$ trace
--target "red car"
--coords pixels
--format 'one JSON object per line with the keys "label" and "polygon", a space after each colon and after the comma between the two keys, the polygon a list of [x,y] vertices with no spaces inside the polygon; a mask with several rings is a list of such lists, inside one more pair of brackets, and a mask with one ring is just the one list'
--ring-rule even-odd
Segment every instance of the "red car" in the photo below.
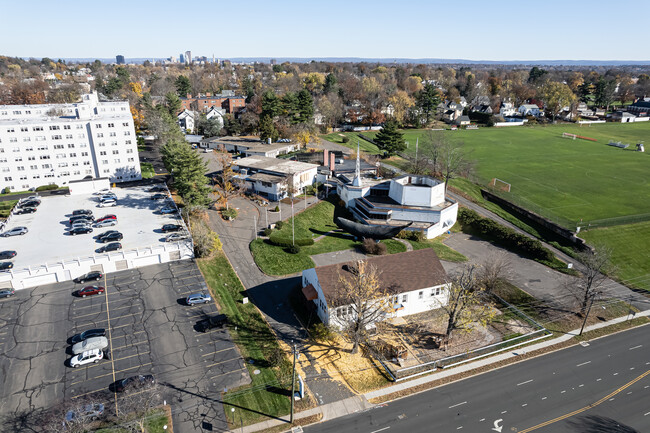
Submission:
{"label": "red car", "polygon": [[99,222],[105,220],[112,219],[116,220],[117,218],[117,216],[113,214],[108,214],[110,215],[106,215],[96,220],[95,221],[95,222]]}
{"label": "red car", "polygon": [[96,286],[88,286],[81,289],[76,292],[76,295],[80,297],[84,297],[99,294],[104,293],[105,289],[104,287]]}

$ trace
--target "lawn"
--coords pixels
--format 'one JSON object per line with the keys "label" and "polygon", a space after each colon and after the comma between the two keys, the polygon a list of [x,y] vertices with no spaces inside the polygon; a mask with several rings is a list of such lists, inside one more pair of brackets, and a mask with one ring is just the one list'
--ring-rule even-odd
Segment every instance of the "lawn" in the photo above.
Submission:
{"label": "lawn", "polygon": [[613,252],[612,261],[617,268],[615,274],[625,285],[650,291],[650,249],[647,244],[650,239],[650,222],[639,223],[595,229],[579,233],[590,245],[604,244],[611,247]]}
{"label": "lawn", "polygon": [[147,179],[153,178],[155,175],[155,171],[152,163],[142,162],[140,164],[141,168],[141,172],[142,178]]}
{"label": "lawn", "polygon": [[0,217],[2,218],[6,218],[10,215],[11,210],[18,201],[16,200],[7,200],[9,201],[4,201],[0,202]]}
{"label": "lawn", "polygon": [[[363,152],[374,155],[384,153],[377,146],[359,137],[360,133],[356,132],[348,132],[344,133],[332,133],[325,135],[320,136],[320,138],[348,147],[356,151],[357,149],[357,144],[359,145],[359,149]],[[349,142],[345,143],[343,141],[344,136],[349,138]]]}
{"label": "lawn", "polygon": [[464,262],[468,260],[467,257],[444,244],[443,241],[446,238],[446,234],[437,238],[428,240],[418,241],[409,241],[415,251],[426,248],[432,248],[435,252],[439,259],[451,262]]}
{"label": "lawn", "polygon": [[[285,394],[290,384],[291,363],[277,341],[276,337],[261,314],[252,303],[243,304],[242,300],[245,295],[244,288],[225,256],[221,253],[214,258],[197,260],[199,267],[222,312],[228,316],[230,324],[229,328],[232,338],[245,360],[252,381],[250,385],[228,391],[223,397],[226,416],[232,426],[239,425],[240,415],[245,425],[288,414],[290,407],[289,397]],[[236,408],[236,415],[232,416],[231,406]],[[259,374],[254,374],[254,370],[259,370]]]}
{"label": "lawn", "polygon": [[[573,124],[529,127],[497,128],[484,128],[477,130],[444,131],[453,140],[463,140],[475,163],[476,177],[484,184],[496,177],[513,185],[509,197],[530,209],[571,228],[578,223],[608,218],[650,213],[650,201],[637,199],[646,195],[645,189],[650,181],[650,156],[632,150],[637,142],[645,140],[650,136],[650,123],[620,124],[610,123],[579,127]],[[411,144],[405,153],[415,154],[415,148],[412,144],[423,134],[423,130],[404,130],[404,138]],[[597,139],[597,142],[561,138],[563,131]],[[606,145],[611,140],[629,143],[631,147],[625,150]],[[352,138],[346,146],[357,147]],[[369,137],[374,137],[376,132],[362,133]],[[420,151],[424,152],[424,143],[420,140]]]}

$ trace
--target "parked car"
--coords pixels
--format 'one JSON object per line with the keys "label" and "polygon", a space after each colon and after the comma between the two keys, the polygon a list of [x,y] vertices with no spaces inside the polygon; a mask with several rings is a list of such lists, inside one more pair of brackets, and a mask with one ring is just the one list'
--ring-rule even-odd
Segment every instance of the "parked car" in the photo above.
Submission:
{"label": "parked car", "polygon": [[146,191],[151,192],[162,192],[167,191],[167,188],[165,186],[161,185],[156,185],[154,186],[153,186]]}
{"label": "parked car", "polygon": [[19,226],[6,231],[1,235],[5,237],[21,235],[25,235],[28,231],[27,227],[21,226]]}
{"label": "parked car", "polygon": [[107,214],[102,217],[97,219],[96,221],[102,221],[108,219],[112,219],[116,220],[117,218],[117,216],[113,214]]}
{"label": "parked car", "polygon": [[102,416],[104,412],[104,404],[98,403],[93,404],[87,404],[80,408],[75,410],[71,410],[66,413],[65,420],[66,423],[70,423],[75,422],[82,419],[85,420],[89,419],[95,420]]}
{"label": "parked car", "polygon": [[84,352],[89,350],[98,349],[102,350],[109,346],[108,339],[104,336],[94,337],[88,338],[73,345],[72,350],[73,354],[77,355]]}
{"label": "parked car", "polygon": [[153,375],[136,375],[138,376],[133,376],[117,381],[115,387],[115,392],[123,392],[130,389],[136,389],[155,384],[155,379]]}
{"label": "parked car", "polygon": [[70,226],[70,230],[78,228],[91,228],[91,222],[87,221],[76,221]]}
{"label": "parked car", "polygon": [[68,233],[73,236],[81,234],[85,234],[92,233],[93,231],[92,227],[86,226],[78,226],[71,228]]}
{"label": "parked car", "polygon": [[167,194],[157,193],[158,194],[154,194],[151,196],[151,200],[159,200],[166,199],[168,198]]}
{"label": "parked car", "polygon": [[16,206],[20,208],[31,207],[38,207],[41,203],[41,201],[40,200],[32,199],[33,200],[28,200],[20,202],[20,203]]}
{"label": "parked car", "polygon": [[76,215],[78,216],[73,216],[69,218],[68,222],[70,223],[68,224],[73,224],[76,222],[82,221],[91,223],[94,221],[93,220],[92,216],[84,215]]}
{"label": "parked car", "polygon": [[117,242],[113,242],[99,248],[97,251],[99,253],[111,252],[120,250],[123,248],[122,247],[121,243]]}
{"label": "parked car", "polygon": [[18,215],[25,214],[29,214],[34,213],[37,211],[36,207],[21,207],[23,208],[19,208],[13,212]]}
{"label": "parked car", "polygon": [[11,262],[0,262],[0,271],[7,271],[13,268],[14,266],[15,265]]}
{"label": "parked car", "polygon": [[77,209],[72,212],[72,216],[81,215],[87,215],[91,217],[92,219],[93,213],[91,210],[87,209]]}
{"label": "parked car", "polygon": [[115,199],[107,199],[99,202],[98,207],[112,207],[117,206],[117,200]]}
{"label": "parked car", "polygon": [[119,241],[123,239],[123,237],[122,233],[118,232],[114,232],[104,236],[100,237],[99,240],[100,242],[105,243],[117,241]]}
{"label": "parked car", "polygon": [[222,328],[228,321],[227,317],[223,313],[218,315],[214,316],[203,320],[198,323],[198,327],[201,332],[206,332],[211,329],[216,328]]}
{"label": "parked car", "polygon": [[17,252],[12,250],[8,250],[4,251],[0,251],[0,260],[4,260],[11,259],[17,255]]}
{"label": "parked car", "polygon": [[104,287],[98,286],[88,286],[73,293],[77,296],[80,297],[85,297],[99,294],[104,293],[105,289]]}
{"label": "parked car", "polygon": [[110,188],[106,188],[99,190],[93,193],[95,195],[99,195],[101,196],[111,192]]}
{"label": "parked car", "polygon": [[162,231],[163,233],[174,232],[178,231],[182,229],[182,226],[177,224],[166,224],[162,226]]}
{"label": "parked car", "polygon": [[103,352],[99,349],[94,349],[82,353],[71,358],[69,363],[71,367],[76,368],[82,365],[90,363],[96,363],[100,361],[104,356]]}
{"label": "parked car", "polygon": [[165,241],[166,242],[176,242],[187,239],[189,238],[189,234],[182,232],[184,233],[172,233],[166,236]]}
{"label": "parked car", "polygon": [[94,225],[95,228],[102,228],[110,226],[114,226],[118,223],[116,219],[104,219],[96,222]]}
{"label": "parked car", "polygon": [[83,332],[79,334],[74,335],[71,339],[73,344],[83,341],[90,338],[99,337],[104,337],[106,334],[106,330],[101,328],[95,329],[90,329]]}
{"label": "parked car", "polygon": [[102,238],[107,236],[113,233],[120,233],[116,230],[109,230],[105,232],[100,234],[95,237],[96,238],[99,240],[103,239]]}
{"label": "parked car", "polygon": [[176,212],[176,209],[172,206],[167,206],[160,208],[159,211],[160,214],[172,214]]}
{"label": "parked car", "polygon": [[90,281],[98,281],[102,279],[103,278],[103,274],[101,272],[97,271],[92,271],[90,272],[85,274],[78,277],[74,280],[74,282],[79,283],[84,283]]}
{"label": "parked car", "polygon": [[194,294],[190,294],[186,299],[186,304],[188,305],[192,305],[210,302],[212,299],[210,295],[205,293],[198,293]]}
{"label": "parked car", "polygon": [[4,290],[0,290],[0,298],[4,298],[13,296],[15,295],[15,291],[12,289],[2,289]]}
{"label": "parked car", "polygon": [[99,199],[99,201],[116,200],[117,200],[117,196],[113,193],[107,193],[109,194],[102,195]]}

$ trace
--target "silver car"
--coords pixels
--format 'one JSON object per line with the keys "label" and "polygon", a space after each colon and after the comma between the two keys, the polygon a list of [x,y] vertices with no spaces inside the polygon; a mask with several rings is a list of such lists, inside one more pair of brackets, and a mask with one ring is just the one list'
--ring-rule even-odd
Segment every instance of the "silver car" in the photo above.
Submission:
{"label": "silver car", "polygon": [[187,297],[186,301],[187,305],[193,305],[203,303],[207,303],[211,301],[212,299],[210,295],[206,293],[195,293],[197,294],[192,294]]}
{"label": "silver car", "polygon": [[110,226],[114,226],[117,224],[117,220],[115,219],[107,219],[95,223],[94,226],[96,228],[101,228]]}
{"label": "silver car", "polygon": [[101,336],[99,337],[95,337],[89,338],[81,342],[77,343],[73,345],[72,350],[75,355],[83,353],[85,351],[96,349],[102,350],[108,347],[108,338]]}
{"label": "silver car", "polygon": [[2,233],[2,236],[7,237],[12,236],[23,235],[27,233],[28,231],[27,227],[21,226],[20,227],[16,227]]}
{"label": "silver car", "polygon": [[165,242],[175,242],[187,239],[190,237],[187,233],[180,232],[178,233],[172,233],[168,235],[165,239]]}

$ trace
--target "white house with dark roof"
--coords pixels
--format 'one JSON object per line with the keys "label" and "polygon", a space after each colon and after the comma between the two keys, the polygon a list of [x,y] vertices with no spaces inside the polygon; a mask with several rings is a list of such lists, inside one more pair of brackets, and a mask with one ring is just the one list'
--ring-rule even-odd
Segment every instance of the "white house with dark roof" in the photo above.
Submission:
{"label": "white house with dark roof", "polygon": [[248,190],[274,201],[279,200],[287,196],[289,187],[299,192],[305,187],[314,183],[319,165],[284,159],[279,159],[256,155],[240,159],[235,161],[235,169],[238,173],[238,178],[245,182]]}
{"label": "white house with dark roof", "polygon": [[[431,248],[368,258],[367,263],[375,267],[380,274],[380,280],[383,287],[388,294],[388,299],[383,300],[387,306],[384,319],[406,316],[436,309],[447,304],[450,284],[438,257]],[[312,268],[302,271],[302,292],[308,302],[312,302],[319,317],[325,325],[340,328],[355,314],[354,307],[341,297],[338,287],[340,278],[352,275],[357,262],[350,262]]]}
{"label": "white house with dark roof", "polygon": [[194,113],[191,111],[186,109],[177,115],[177,121],[180,128],[186,131],[193,132],[195,124]]}
{"label": "white house with dark roof", "polygon": [[532,116],[539,117],[542,113],[541,109],[536,105],[534,104],[524,104],[519,107],[518,112],[520,115],[527,116]]}

